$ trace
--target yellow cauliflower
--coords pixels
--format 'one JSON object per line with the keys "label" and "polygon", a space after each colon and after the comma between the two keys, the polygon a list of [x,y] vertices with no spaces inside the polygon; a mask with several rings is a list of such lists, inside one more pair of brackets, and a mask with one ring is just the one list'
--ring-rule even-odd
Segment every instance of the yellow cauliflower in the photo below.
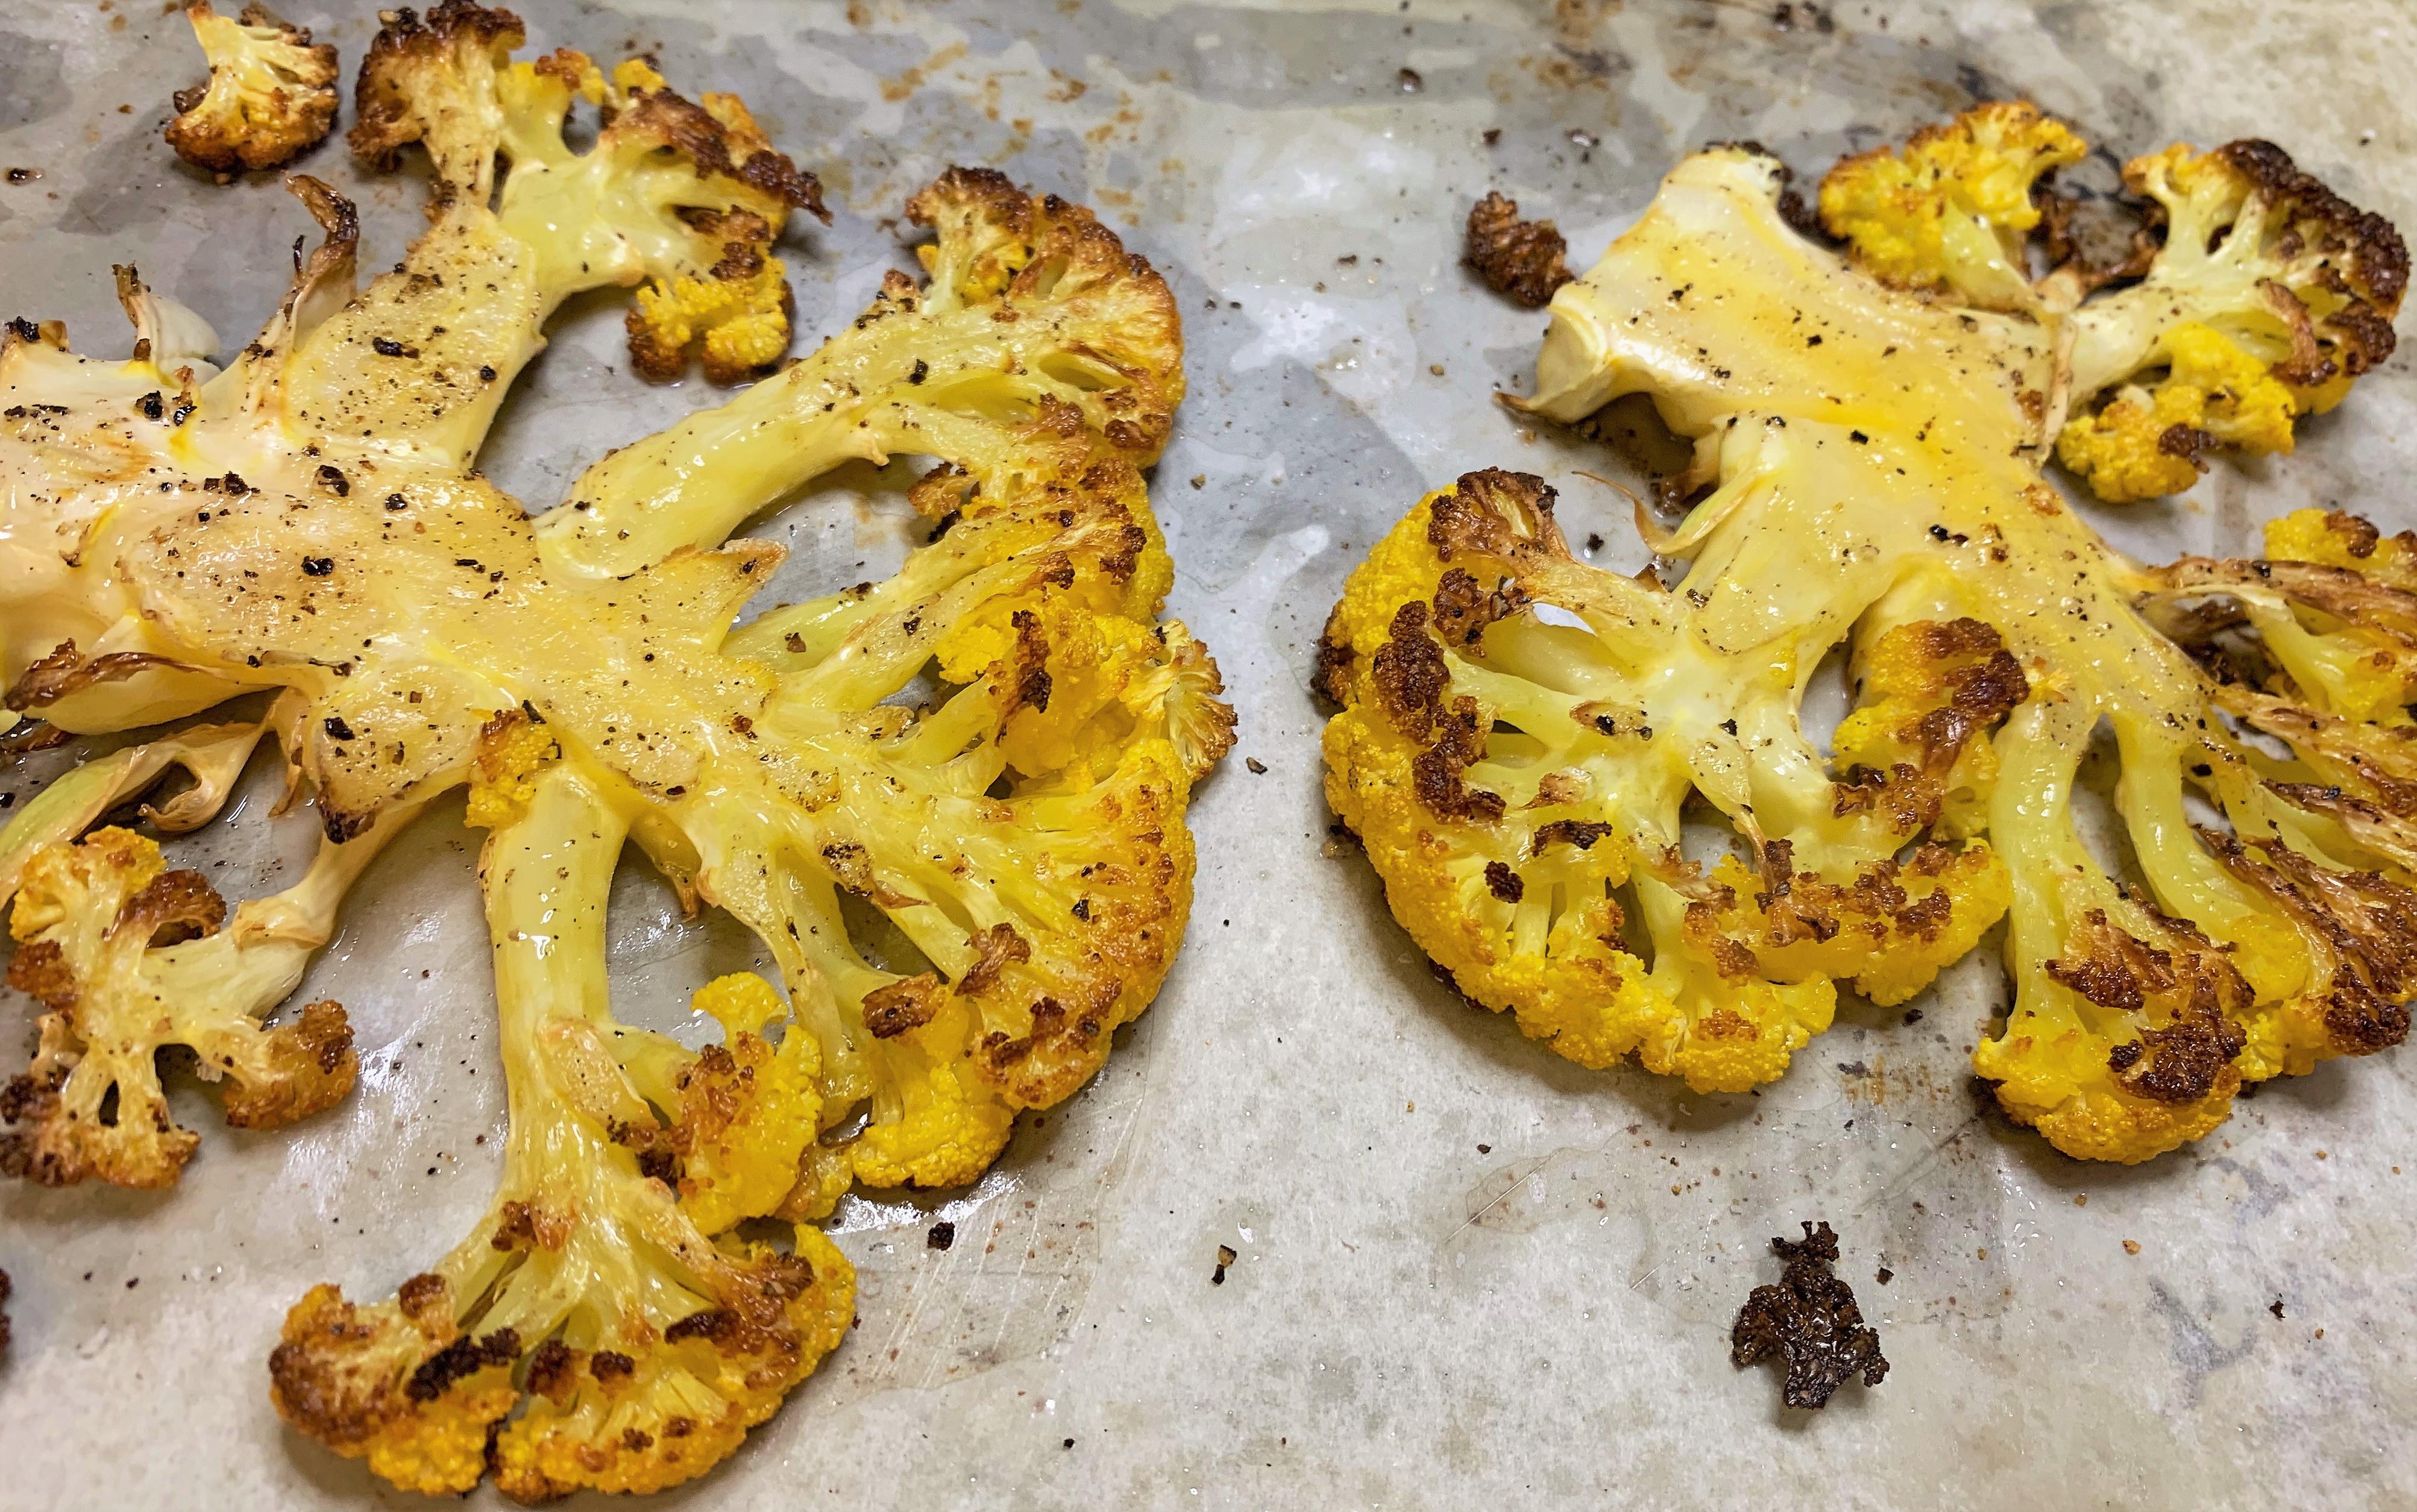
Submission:
{"label": "yellow cauliflower", "polygon": [[2085,481],[2099,498],[2114,504],[2178,492],[2189,487],[2202,468],[2200,454],[2218,447],[2250,454],[2288,453],[2293,447],[2292,423],[2303,400],[2242,346],[2210,325],[2194,322],[2172,327],[2160,342],[2167,374],[2148,391],[2127,383],[2101,409],[2069,422],[2057,436],[2057,459]]}
{"label": "yellow cauliflower", "polygon": [[1345,707],[1326,733],[1329,801],[1366,845],[1398,918],[1459,989],[1583,1064],[1601,1066],[1627,1053],[1703,1091],[1741,1091],[1782,1075],[1792,1053],[1830,1024],[1839,976],[1883,1002],[1902,1001],[1969,947],[2007,906],[2003,869],[1986,847],[1925,846],[1901,865],[1893,854],[1939,814],[1951,771],[1984,803],[1990,772],[1960,752],[2023,695],[2023,677],[1988,630],[1970,621],[1902,627],[1891,645],[1901,660],[1925,652],[1937,669],[1922,697],[1903,675],[1884,709],[1920,742],[1930,713],[1927,750],[1834,786],[1801,760],[1735,813],[1753,861],[1729,856],[1709,869],[1680,858],[1680,809],[1689,793],[1792,736],[1793,667],[1818,661],[1818,648],[1779,642],[1741,661],[1708,653],[1686,628],[1688,599],[1574,561],[1551,517],[1552,493],[1532,476],[1488,471],[1430,496],[1384,539],[1350,581],[1324,635],[1321,689]]}
{"label": "yellow cauliflower", "polygon": [[1944,126],[1924,128],[1901,146],[1886,145],[1839,162],[1821,180],[1817,204],[1825,229],[1848,242],[1859,265],[1892,286],[1914,290],[1950,289],[1962,299],[1984,308],[2018,309],[2035,302],[2023,261],[2025,241],[2042,219],[2032,192],[2045,176],[2087,156],[2087,144],[2068,129],[2026,102],[1984,103]]}
{"label": "yellow cauliflower", "polygon": [[2048,174],[2085,157],[2087,143],[2026,102],[1990,102],[1909,139],[1840,161],[1822,180],[1818,203],[1824,228],[1846,242],[1854,265],[1893,287],[1940,294],[1972,309],[2030,312],[2057,330],[2062,354],[2026,403],[2034,420],[2058,427],[2057,457],[2105,501],[2127,502],[2188,489],[2208,451],[2288,452],[2295,416],[2333,408],[2356,378],[2389,357],[2409,269],[2406,244],[2389,222],[2345,201],[2270,142],[2241,140],[2202,154],[2180,144],[2124,165],[2126,187],[2156,207],[2126,260],[2103,269],[2069,264],[2036,280],[2028,267],[2032,240],[2044,234],[2059,256],[2069,249],[2042,208],[2070,209],[2047,192]]}
{"label": "yellow cauliflower", "polygon": [[172,1045],[190,1048],[205,1079],[227,1081],[226,1118],[235,1126],[274,1128],[327,1107],[350,1090],[357,1070],[350,1027],[341,1005],[329,1000],[308,1005],[294,1021],[265,1029],[256,1015],[292,990],[309,949],[247,949],[226,924],[227,906],[199,871],[167,869],[157,843],[132,831],[112,827],[33,852],[17,877],[9,932],[19,945],[8,967],[7,983],[45,1005],[33,1067],[0,1090],[0,1118],[17,1126],[0,1135],[0,1172],[58,1187],[91,1177],[135,1188],[173,1186],[199,1141],[173,1121],[155,1062],[158,1051]]}
{"label": "yellow cauliflower", "polygon": [[2071,311],[2067,379],[2072,413],[2058,442],[2058,457],[2111,503],[2188,488],[2205,451],[2288,452],[2296,416],[2331,409],[2354,380],[2389,357],[2409,267],[2406,245],[2390,222],[2342,199],[2271,143],[2251,140],[2199,153],[2181,144],[2125,164],[2126,186],[2155,203],[2164,219],[2163,242],[2137,284],[2091,298]]}
{"label": "yellow cauliflower", "polygon": [[[1768,1081],[1829,1018],[1839,982],[1880,1003],[1903,1001],[2002,917],[2014,999],[1973,1055],[2008,1113],[2079,1157],[2140,1161],[2219,1126],[2242,1084],[2398,1043],[2417,979],[2417,773],[2409,707],[2417,698],[2417,541],[2314,510],[2273,522],[2265,557],[2140,567],[2109,547],[2041,477],[2060,383],[2080,397],[2154,367],[2164,383],[2075,420],[2067,443],[2119,474],[2175,455],[2125,438],[2183,423],[2214,445],[2284,451],[2307,387],[2268,356],[2255,331],[2177,284],[2216,225],[2232,229],[2210,258],[2296,255],[2337,335],[2398,301],[2390,228],[2323,199],[2269,145],[2241,144],[2157,168],[2175,228],[2149,280],[2067,306],[1993,310],[1956,287],[1909,295],[1792,232],[1780,212],[1781,165],[1745,147],[1690,157],[1596,267],[1557,295],[1528,410],[1569,423],[1640,391],[1694,448],[1707,492],[1674,531],[1645,527],[1677,581],[1621,579],[1571,560],[1536,480],[1482,472],[1422,502],[1353,575],[1327,631],[1320,686],[1343,706],[1326,733],[1330,799],[1364,839],[1397,917],[1465,992],[1589,1066],[1628,1054],[1708,1090]],[[2076,771],[2103,722],[2123,764],[2115,799],[2139,880],[2111,876],[2082,843],[2072,806]],[[1806,739],[1796,712],[1812,671],[1841,647],[1861,687],[1826,752]],[[1726,856],[1683,848],[1687,811],[1732,829]],[[2137,327],[2135,356],[2109,363],[2115,334]]]}
{"label": "yellow cauliflower", "polygon": [[[266,712],[126,747],[53,783],[0,829],[0,897],[16,897],[13,979],[52,1008],[33,1067],[0,1100],[0,1169],[36,1180],[167,1184],[194,1147],[159,1102],[152,1051],[190,1044],[238,1124],[281,1123],[341,1096],[353,1069],[341,1009],[324,1003],[266,1029],[378,847],[431,803],[465,785],[494,960],[512,1125],[496,1201],[469,1237],[382,1303],[314,1289],[289,1314],[269,1385],[288,1422],[404,1488],[458,1493],[488,1473],[514,1499],[671,1486],[724,1459],[842,1338],[854,1308],[848,1263],[810,1227],[852,1186],[969,1183],[999,1154],[1019,1110],[1058,1104],[1097,1071],[1171,969],[1192,902],[1191,791],[1234,741],[1214,660],[1162,607],[1174,572],[1146,484],[1184,391],[1182,327],[1165,281],[1087,210],[980,170],[949,170],[906,203],[934,234],[928,284],[896,273],[865,313],[778,375],[600,460],[540,520],[473,466],[509,383],[541,347],[547,317],[582,290],[645,284],[631,341],[667,372],[700,346],[709,372],[751,370],[786,343],[783,284],[764,249],[816,190],[729,96],[688,103],[641,61],[605,72],[576,52],[515,62],[516,18],[450,0],[424,14],[392,11],[364,61],[354,149],[376,167],[422,148],[436,179],[430,224],[393,269],[359,284],[355,207],[311,179],[291,182],[325,232],[266,327],[219,372],[202,322],[120,274],[139,344],[124,363],[76,355],[54,328],[0,336],[0,537],[30,543],[0,583],[0,675],[9,711],[78,733],[160,725],[252,693]],[[601,928],[613,875],[635,843],[692,905],[726,908],[764,941],[778,977],[722,977],[695,997],[722,1034],[698,1051],[615,1018]],[[84,831],[177,766],[196,782],[148,812],[164,831],[206,821],[264,734],[275,739],[326,839],[296,886],[234,910],[124,830]],[[911,495],[930,532],[894,576],[741,618],[785,554],[737,527],[845,462],[935,458]],[[563,134],[577,101],[608,113],[585,152]],[[870,955],[855,942],[867,910],[888,918],[888,945]]]}

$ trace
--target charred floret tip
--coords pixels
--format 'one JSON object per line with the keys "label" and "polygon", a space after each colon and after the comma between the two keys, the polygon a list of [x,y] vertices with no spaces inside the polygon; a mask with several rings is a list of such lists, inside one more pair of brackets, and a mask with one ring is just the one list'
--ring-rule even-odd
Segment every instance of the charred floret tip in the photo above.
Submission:
{"label": "charred floret tip", "polygon": [[319,144],[331,130],[339,104],[337,50],[330,44],[313,44],[309,29],[292,27],[253,0],[235,19],[217,14],[208,0],[191,0],[183,8],[209,65],[206,83],[176,92],[173,101],[178,113],[164,129],[167,142],[184,160],[227,179],[241,171],[281,167]]}

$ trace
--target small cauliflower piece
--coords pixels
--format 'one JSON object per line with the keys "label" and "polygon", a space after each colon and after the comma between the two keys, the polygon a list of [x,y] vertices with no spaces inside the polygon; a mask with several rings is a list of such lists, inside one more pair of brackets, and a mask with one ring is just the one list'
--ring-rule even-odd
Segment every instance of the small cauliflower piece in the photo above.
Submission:
{"label": "small cauliflower piece", "polygon": [[[190,1047],[205,1080],[226,1081],[225,1115],[233,1126],[273,1128],[321,1111],[348,1092],[357,1070],[351,1031],[341,1005],[313,1002],[289,1022],[265,1029],[258,1017],[292,990],[311,946],[327,938],[323,922],[311,941],[265,939],[261,905],[228,930],[226,904],[198,871],[167,869],[156,843],[124,828],[107,828],[34,852],[22,869],[9,922],[18,948],[8,966],[8,984],[44,1004],[34,1064],[0,1095],[0,1172],[58,1187],[92,1178],[136,1188],[173,1186],[199,1139],[172,1121],[154,1061],[171,1044]],[[355,867],[376,848],[366,843],[337,865]],[[314,893],[326,890],[325,873],[302,885]]]}
{"label": "small cauliflower piece", "polygon": [[1983,309],[2026,309],[2037,303],[2024,262],[2025,242],[2042,219],[2033,192],[2053,171],[2082,160],[2088,145],[2061,124],[2025,102],[1995,101],[1978,106],[1944,125],[1922,129],[1902,145],[1884,145],[1837,163],[1822,179],[1817,204],[1824,229],[1847,242],[1857,264],[1893,288],[1950,291]]}
{"label": "small cauliflower piece", "polygon": [[1565,264],[1566,241],[1551,220],[1530,221],[1520,218],[1516,202],[1493,190],[1472,206],[1465,222],[1463,263],[1494,291],[1530,310],[1545,307],[1555,291],[1573,278]]}
{"label": "small cauliflower piece", "polygon": [[181,159],[227,181],[240,169],[262,170],[283,166],[321,142],[330,130],[338,109],[338,53],[331,44],[312,44],[309,29],[289,26],[256,0],[245,5],[237,20],[217,15],[208,0],[190,0],[183,8],[210,67],[206,83],[175,94],[177,114],[165,129],[165,139]]}
{"label": "small cauliflower piece", "polygon": [[[362,68],[352,150],[371,169],[391,169],[410,144],[425,148],[450,197],[484,208],[493,193],[496,228],[528,249],[522,266],[543,298],[535,318],[569,294],[611,283],[646,283],[625,317],[633,365],[650,380],[675,380],[697,355],[715,383],[740,383],[783,355],[789,340],[789,295],[783,267],[768,251],[794,208],[828,220],[817,181],[775,150],[737,96],[708,93],[696,102],[678,95],[647,62],[631,57],[606,73],[585,54],[566,48],[528,62],[511,59],[525,33],[517,16],[458,0],[447,0],[421,20],[403,11],[382,30]],[[586,152],[573,152],[563,137],[568,113],[581,100],[600,109],[604,122]],[[475,237],[487,222],[474,215],[462,234]]]}
{"label": "small cauliflower piece", "polygon": [[[1677,529],[1639,528],[1684,574],[1671,589],[1572,561],[1537,479],[1483,472],[1423,501],[1350,578],[1321,650],[1320,688],[1344,706],[1326,731],[1330,801],[1364,839],[1397,918],[1464,991],[1587,1066],[1630,1054],[1702,1090],[1737,1090],[1774,1077],[1829,1019],[1839,982],[1883,1005],[1909,997],[2003,916],[2014,999],[1972,1057],[2008,1113],[2077,1157],[2138,1162],[2216,1128],[2242,1085],[2399,1043],[2417,988],[2416,544],[2348,515],[2303,511],[2270,525],[2264,558],[2140,566],[2116,552],[2042,479],[2060,386],[2080,395],[2155,365],[2164,381],[2065,427],[2105,483],[2158,457],[2185,471],[2210,446],[2286,450],[2302,390],[2213,292],[2231,275],[2183,273],[2234,254],[2266,268],[2259,319],[2308,312],[2323,362],[2379,349],[2358,310],[2397,307],[2394,235],[2285,173],[2273,148],[2238,146],[2155,170],[2176,191],[2162,273],[2079,302],[2070,287],[2000,311],[1948,274],[1913,292],[1794,234],[1781,209],[1782,166],[1749,148],[1717,148],[1685,159],[1597,266],[1556,295],[1530,411],[1571,424],[1637,392],[1695,449],[1686,486],[1710,485]],[[2079,839],[2075,777],[2101,722],[2112,729],[2123,773],[2115,798],[2137,876],[2109,875]],[[1860,689],[1826,752],[1806,742],[1796,710],[1814,668],[1844,646]],[[1736,843],[1708,865],[1681,855],[1680,813],[1725,818]],[[2271,293],[2288,265],[2305,280],[2305,305]],[[2156,448],[2172,425],[2194,431],[2188,445]]]}

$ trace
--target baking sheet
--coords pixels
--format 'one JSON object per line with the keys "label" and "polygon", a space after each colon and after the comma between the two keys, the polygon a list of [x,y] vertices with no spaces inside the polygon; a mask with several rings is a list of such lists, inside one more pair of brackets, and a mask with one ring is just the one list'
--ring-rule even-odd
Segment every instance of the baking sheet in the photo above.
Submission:
{"label": "baking sheet", "polygon": [[[982,162],[1094,205],[1168,274],[1186,315],[1192,390],[1153,490],[1181,574],[1171,602],[1223,662],[1242,743],[1195,800],[1199,895],[1186,950],[1159,1002],[1085,1094],[1023,1126],[1000,1166],[970,1191],[845,1202],[835,1227],[862,1280],[859,1330],[730,1462],[660,1504],[722,1507],[1710,1505],[1817,1498],[1836,1507],[2417,1505],[2417,1388],[2402,1343],[2417,1246],[2417,1108],[2406,1051],[2266,1087],[2202,1144],[2132,1171],[2072,1163],[1986,1111],[1965,1053],[2004,990],[1988,945],[1905,1013],[1853,1005],[1760,1096],[1698,1096],[1632,1068],[1587,1073],[1436,987],[1353,853],[1330,854],[1307,675],[1316,632],[1349,565],[1425,489],[1488,462],[1545,474],[1576,540],[1600,528],[1606,564],[1642,562],[1598,451],[1524,431],[1489,396],[1526,386],[1542,319],[1485,295],[1455,266],[1460,215],[1489,186],[1561,222],[1585,267],[1688,146],[1750,136],[1808,171],[1983,97],[2027,95],[2120,155],[2268,134],[2351,197],[2417,227],[2416,23],[2390,0],[1897,6],[1428,0],[1196,6],[1152,0],[522,5],[536,47],[654,51],[676,84],[735,89],[829,190],[838,223],[789,238],[801,344],[855,313],[904,252],[901,202],[948,161]],[[364,1051],[360,1087],[339,1110],[267,1136],[225,1129],[198,1093],[182,1109],[205,1145],[173,1193],[0,1188],[0,1262],[16,1278],[16,1341],[0,1375],[0,1508],[418,1505],[279,1425],[263,1363],[284,1308],[319,1279],[378,1296],[446,1249],[486,1205],[504,1127],[486,954],[458,804],[425,820],[372,869],[302,990],[346,1003]],[[148,2],[0,5],[0,164],[42,172],[0,192],[4,313],[65,318],[86,350],[120,349],[108,265],[127,260],[238,341],[269,311],[304,215],[267,179],[214,189],[159,142],[168,95],[201,73],[184,22]],[[2186,502],[2110,518],[2109,534],[2143,553],[2245,547],[2272,513],[2319,502],[2409,526],[2417,387],[2398,359],[2284,460],[2215,470]],[[484,456],[502,486],[541,507],[592,457],[714,399],[699,383],[650,388],[623,370],[614,301],[570,310]],[[1748,1288],[1776,1277],[1768,1237],[1827,1217],[1895,1368],[1808,1414],[1727,1363],[1726,1323]],[[634,865],[613,905],[616,1007],[638,1021],[676,1023],[689,985],[757,958],[728,921],[692,921]],[[907,539],[892,480],[865,473],[757,524],[794,550],[774,597],[888,571]],[[261,767],[239,811],[181,849],[233,898],[266,890],[309,854],[308,818],[269,823]],[[372,266],[418,225],[416,182],[360,180],[332,143],[301,165],[362,200]],[[295,6],[353,68],[374,29],[369,11]],[[0,997],[0,1041],[27,1041],[30,1005]],[[0,777],[21,801],[58,763],[34,760]]]}

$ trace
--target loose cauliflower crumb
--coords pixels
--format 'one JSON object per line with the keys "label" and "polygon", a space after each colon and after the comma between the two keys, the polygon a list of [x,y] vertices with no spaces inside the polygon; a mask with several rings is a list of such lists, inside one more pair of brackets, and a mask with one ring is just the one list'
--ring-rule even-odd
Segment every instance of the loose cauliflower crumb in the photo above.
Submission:
{"label": "loose cauliflower crumb", "polygon": [[281,167],[317,144],[330,131],[339,104],[337,50],[330,44],[312,44],[310,30],[288,25],[255,0],[243,8],[238,20],[217,15],[208,0],[190,0],[183,8],[210,66],[206,83],[175,93],[176,116],[165,128],[165,138],[181,159],[227,181],[239,170]]}
{"label": "loose cauliflower crumb", "polygon": [[1741,1369],[1777,1357],[1784,1365],[1783,1400],[1790,1408],[1822,1410],[1838,1387],[1860,1373],[1866,1386],[1877,1386],[1890,1370],[1876,1330],[1865,1323],[1850,1286],[1832,1273],[1840,1249],[1830,1223],[1801,1222],[1804,1237],[1798,1242],[1775,1235],[1771,1247],[1786,1263],[1780,1282],[1756,1288],[1741,1307],[1732,1327],[1732,1363]]}
{"label": "loose cauliflower crumb", "polygon": [[[2051,289],[2001,313],[1951,259],[1925,289],[1899,288],[1791,231],[1779,204],[1785,169],[1752,148],[1714,148],[1679,165],[1639,223],[1555,300],[1530,411],[1571,423],[1640,392],[1695,450],[1680,491],[1706,490],[1676,531],[1639,522],[1654,550],[1683,566],[1676,584],[1611,575],[1572,558],[1539,479],[1479,472],[1423,500],[1352,575],[1327,630],[1319,685],[1344,705],[1326,732],[1329,797],[1377,869],[1397,918],[1466,994],[1589,1066],[1628,1054],[1709,1092],[1769,1081],[1830,1019],[1838,981],[1882,1004],[1903,1001],[2003,918],[2014,1001],[1973,1053],[2005,1110],[2073,1156],[2136,1162],[2207,1133],[2242,1084],[2398,1043],[2417,985],[2417,768],[2405,748],[2417,690],[2417,545],[2347,515],[2298,513],[2270,526],[2264,557],[2140,567],[2111,549],[2042,478],[2060,387],[2084,403],[2163,352],[2169,392],[2136,401],[2205,435],[2182,450],[2283,442],[2285,409],[2245,329],[2175,290],[2208,225],[2232,224],[2222,249],[2279,245],[2274,205],[2319,203],[2269,148],[2220,150],[2230,206],[2168,236],[2163,273],[2073,305]],[[2303,255],[2341,273],[2326,310],[2349,341],[2370,309],[2396,308],[2389,229],[2331,203],[2291,212]],[[2111,724],[2124,769],[2116,797],[2140,876],[2109,875],[2081,842],[2072,809],[2075,774],[2100,721]],[[1806,738],[1796,710],[1812,671],[1845,648],[1859,694],[1826,751]],[[1990,204],[2005,221],[2045,134],[2011,160],[1924,203]],[[1690,860],[1680,816],[1725,819],[1732,854]],[[1932,144],[1985,144],[2001,111]]]}
{"label": "loose cauliflower crumb", "polygon": [[1529,309],[1541,309],[1548,303],[1556,290],[1572,279],[1564,260],[1566,242],[1551,220],[1531,221],[1519,219],[1517,202],[1492,191],[1471,207],[1465,227],[1464,263],[1482,279],[1489,288]]}

